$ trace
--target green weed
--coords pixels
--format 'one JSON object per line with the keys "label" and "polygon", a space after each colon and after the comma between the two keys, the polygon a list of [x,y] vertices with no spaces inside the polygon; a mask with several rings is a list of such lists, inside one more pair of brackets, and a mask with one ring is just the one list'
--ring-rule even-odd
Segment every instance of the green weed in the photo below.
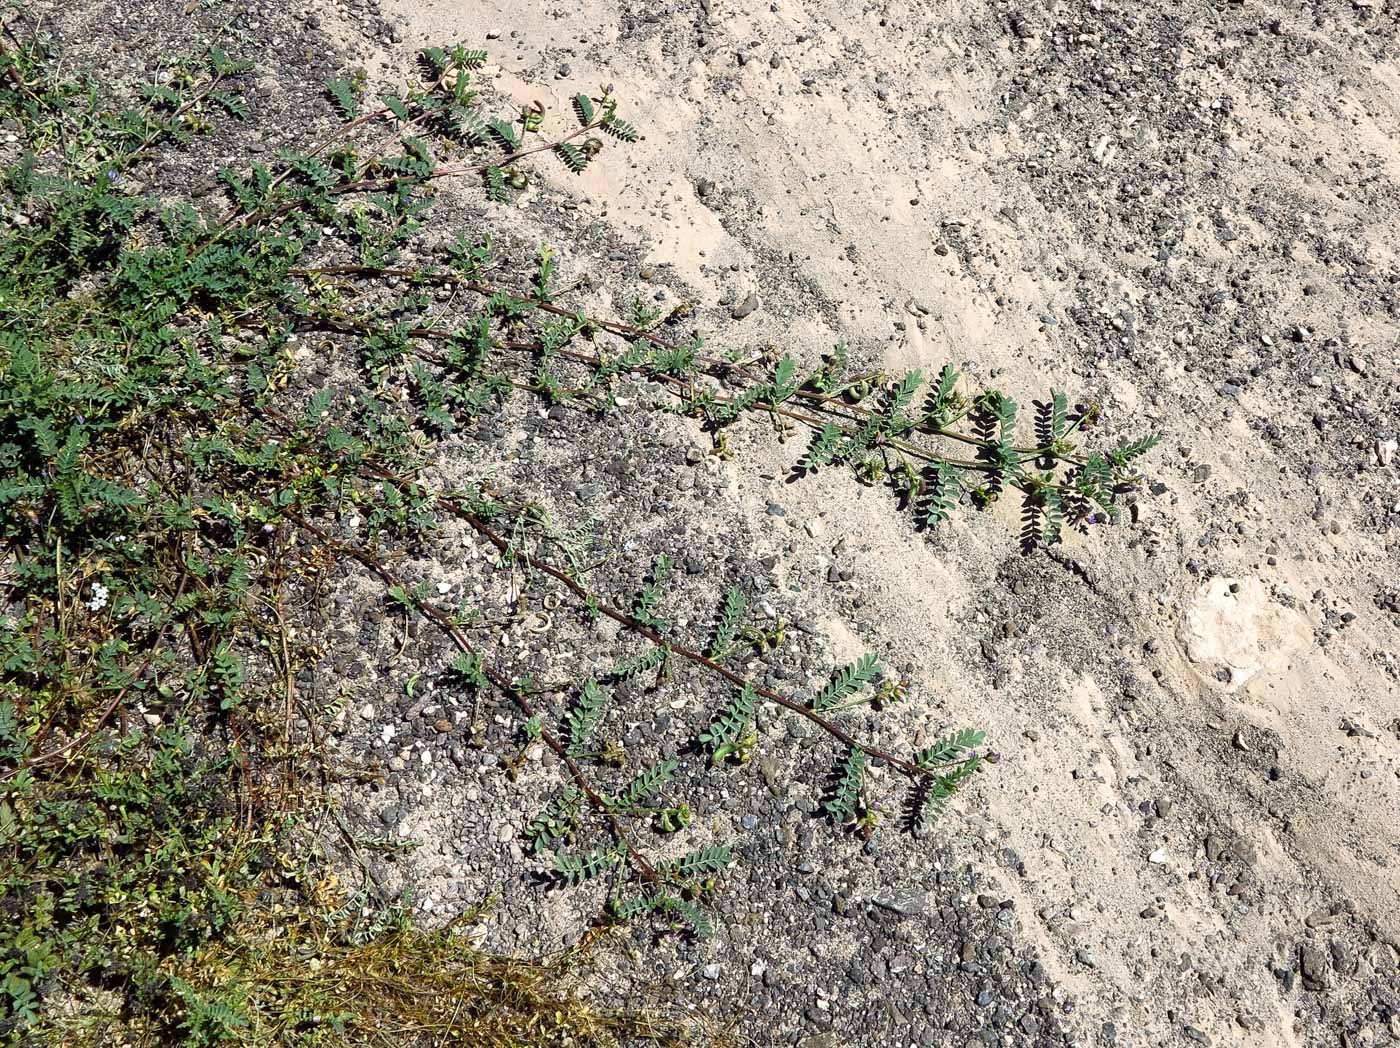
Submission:
{"label": "green weed", "polygon": [[[697,712],[697,739],[716,767],[748,759],[760,702],[807,719],[832,739],[840,771],[826,810],[838,824],[871,833],[879,819],[865,771],[878,762],[903,775],[926,822],[987,759],[974,731],[905,757],[857,739],[838,719],[852,705],[887,706],[904,693],[867,657],[806,698],[766,689],[725,664],[740,647],[765,652],[783,641],[782,625],[750,625],[743,590],[731,589],[709,637],[680,637],[660,612],[671,564],[659,560],[630,608],[615,608],[585,586],[574,549],[583,530],[552,525],[536,508],[487,491],[435,491],[420,479],[435,442],[518,391],[585,410],[611,411],[621,377],[653,378],[724,447],[726,429],[754,416],[812,434],[796,471],[846,467],[867,483],[888,483],[929,526],[947,519],[957,505],[1022,492],[1028,546],[1112,517],[1151,438],[1097,453],[1076,446],[1097,415],[1056,392],[1038,410],[1034,438],[1017,437],[1018,405],[996,390],[961,392],[957,372],[847,375],[843,351],[805,372],[791,356],[708,356],[700,342],[663,333],[667,318],[639,309],[623,322],[572,310],[549,248],[514,288],[487,282],[497,258],[485,230],[464,229],[432,266],[406,262],[443,178],[469,179],[493,202],[529,185],[535,160],[577,172],[639,136],[609,93],[574,97],[571,127],[553,130],[535,107],[505,118],[483,110],[470,76],[486,56],[462,47],[424,51],[425,82],[374,100],[352,79],[327,84],[326,112],[338,129],[304,148],[218,171],[226,201],[212,212],[156,194],[162,159],[246,112],[239,97],[249,66],[217,50],[163,70],[134,107],[117,106],[92,77],[60,77],[43,41],[14,21],[0,50],[0,117],[20,127],[21,152],[0,177],[0,855],[0,1031],[36,1043],[344,1044],[357,1043],[601,1044],[618,1035],[669,1037],[657,1023],[602,1012],[550,988],[554,971],[479,954],[455,930],[416,931],[394,911],[365,927],[366,891],[333,883],[328,861],[292,847],[299,827],[328,814],[322,710],[296,684],[319,655],[315,630],[290,628],[301,596],[336,565],[357,565],[382,583],[386,602],[427,619],[459,648],[451,668],[460,687],[490,689],[516,705],[528,737],[553,749],[571,781],[530,823],[527,841],[562,884],[613,875],[609,914],[709,933],[705,905],[732,859],[723,843],[657,859],[656,842],[687,831],[692,813],[676,789],[674,761],[618,772],[624,756],[599,735],[613,687],[644,674],[708,673],[734,689],[723,709]],[[562,721],[534,708],[529,691],[471,646],[462,615],[389,567],[384,548],[420,541],[452,514],[583,612],[616,620],[638,644],[605,678],[583,682]],[[300,382],[299,354],[310,336],[344,353],[346,380],[314,391]],[[428,289],[453,286],[469,304],[447,324],[430,315]],[[334,523],[352,512],[366,525],[351,540]]]}

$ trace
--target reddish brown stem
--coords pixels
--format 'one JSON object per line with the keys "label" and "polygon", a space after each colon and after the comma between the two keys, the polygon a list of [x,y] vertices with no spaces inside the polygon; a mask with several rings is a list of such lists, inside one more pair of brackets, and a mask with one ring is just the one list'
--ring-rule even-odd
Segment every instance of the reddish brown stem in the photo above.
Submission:
{"label": "reddish brown stem", "polygon": [[[608,802],[594,787],[561,740],[549,730],[542,727],[540,737],[558,757],[595,810],[607,820],[613,833],[626,850],[633,867],[647,882],[657,883],[661,879],[655,868],[638,849]],[[408,589],[380,560],[364,549],[337,542],[323,530],[291,510],[283,509],[282,513],[288,519],[317,537],[326,547],[351,557],[373,572],[389,587],[396,587],[407,594]],[[414,598],[415,607],[446,634],[462,653],[478,657],[476,650],[459,627],[447,614],[430,602]],[[480,670],[491,684],[507,695],[527,718],[537,718],[535,707],[511,679],[482,660]]]}
{"label": "reddish brown stem", "polygon": [[[716,673],[737,686],[750,688],[754,693],[809,720],[842,743],[861,750],[872,758],[889,764],[915,779],[930,777],[933,773],[912,762],[862,742],[809,707],[762,685],[756,684],[705,655],[667,638],[652,627],[627,613],[595,601],[599,612],[647,639],[656,646]],[[447,496],[439,496],[438,502],[472,527],[501,551],[523,559],[532,567],[557,580],[578,597],[587,601],[592,595],[567,573],[515,547],[476,516]]]}

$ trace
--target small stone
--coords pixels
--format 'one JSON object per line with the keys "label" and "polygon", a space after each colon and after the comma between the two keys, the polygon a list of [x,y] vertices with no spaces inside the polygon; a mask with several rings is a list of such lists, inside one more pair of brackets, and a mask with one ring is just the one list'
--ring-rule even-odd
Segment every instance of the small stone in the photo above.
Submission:
{"label": "small stone", "polygon": [[760,305],[760,300],[757,294],[751,293],[731,309],[731,317],[736,320],[745,318],[759,309]]}
{"label": "small stone", "polygon": [[924,913],[928,906],[928,898],[925,893],[914,889],[888,887],[880,889],[868,899],[873,906],[904,916],[914,916]]}
{"label": "small stone", "polygon": [[1327,909],[1320,909],[1309,914],[1305,920],[1305,925],[1309,928],[1313,929],[1323,927],[1333,922],[1338,916]]}
{"label": "small stone", "polygon": [[1348,737],[1357,738],[1357,737],[1374,739],[1379,737],[1356,721],[1348,717],[1341,718],[1341,728]]}
{"label": "small stone", "polygon": [[1165,848],[1160,848],[1153,851],[1149,856],[1148,862],[1159,865],[1165,864],[1167,855]]}
{"label": "small stone", "polygon": [[1299,970],[1303,978],[1305,989],[1316,992],[1326,988],[1327,982],[1327,956],[1313,943],[1302,943],[1299,952]]}
{"label": "small stone", "polygon": [[440,718],[434,721],[434,729],[439,733],[447,733],[452,731],[453,727],[452,721],[446,718]]}

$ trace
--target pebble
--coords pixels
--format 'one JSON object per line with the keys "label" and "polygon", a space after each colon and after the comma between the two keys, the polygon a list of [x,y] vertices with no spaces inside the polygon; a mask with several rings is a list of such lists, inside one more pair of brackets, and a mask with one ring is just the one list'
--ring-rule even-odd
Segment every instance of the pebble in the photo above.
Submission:
{"label": "pebble", "polygon": [[742,319],[750,315],[759,309],[761,303],[757,294],[751,293],[731,308],[731,315],[732,319]]}
{"label": "pebble", "polygon": [[1327,988],[1327,956],[1313,943],[1303,943],[1299,950],[1299,971],[1303,978],[1305,989],[1315,992]]}
{"label": "pebble", "polygon": [[928,909],[929,901],[925,893],[914,889],[887,887],[879,890],[870,897],[869,901],[875,906],[903,916],[915,916],[923,913]]}

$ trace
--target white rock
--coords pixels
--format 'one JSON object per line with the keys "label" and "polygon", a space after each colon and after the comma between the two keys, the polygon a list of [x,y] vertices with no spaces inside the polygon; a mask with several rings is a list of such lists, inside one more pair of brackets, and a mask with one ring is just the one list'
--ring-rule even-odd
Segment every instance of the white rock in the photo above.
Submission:
{"label": "white rock", "polygon": [[1311,643],[1311,630],[1300,614],[1272,601],[1259,579],[1239,580],[1221,577],[1202,583],[1187,606],[1177,633],[1188,659],[1212,677],[1219,667],[1228,672],[1227,689],[1236,691],[1262,671],[1285,669],[1295,654]]}

